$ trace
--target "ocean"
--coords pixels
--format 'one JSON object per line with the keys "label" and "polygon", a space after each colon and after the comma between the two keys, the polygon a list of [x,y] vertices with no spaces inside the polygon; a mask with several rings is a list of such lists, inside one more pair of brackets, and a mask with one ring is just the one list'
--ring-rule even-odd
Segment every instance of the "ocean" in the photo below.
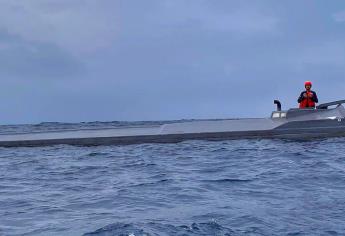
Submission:
{"label": "ocean", "polygon": [[[0,148],[0,235],[37,235],[134,236],[177,235],[182,236],[211,235],[345,235],[345,138],[331,138],[304,141],[256,139],[249,140],[211,141],[190,141],[173,144],[148,144],[121,146],[78,147],[65,145],[29,148]],[[110,122],[106,123],[95,122],[75,124],[46,123],[35,125],[3,126],[0,133],[9,133],[97,127],[107,127],[133,125],[133,123]],[[151,125],[153,122],[139,122],[134,125]]]}

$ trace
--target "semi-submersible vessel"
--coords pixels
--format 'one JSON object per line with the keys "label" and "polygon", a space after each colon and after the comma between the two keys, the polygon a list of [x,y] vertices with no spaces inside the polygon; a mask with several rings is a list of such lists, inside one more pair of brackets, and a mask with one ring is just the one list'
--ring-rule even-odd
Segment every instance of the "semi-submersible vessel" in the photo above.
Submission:
{"label": "semi-submersible vessel", "polygon": [[251,138],[309,138],[330,137],[345,136],[345,109],[343,105],[345,100],[337,101],[323,104],[311,109],[297,109],[281,110],[281,105],[279,101],[275,100],[277,106],[277,110],[272,112],[271,116],[267,118],[234,119],[220,120],[204,120],[172,123],[160,125],[137,127],[107,128],[101,129],[79,129],[59,131],[21,133],[0,135],[0,147],[38,146],[57,145],[61,144],[86,146],[99,145],[121,145],[151,143],[174,143],[189,140],[221,140]]}

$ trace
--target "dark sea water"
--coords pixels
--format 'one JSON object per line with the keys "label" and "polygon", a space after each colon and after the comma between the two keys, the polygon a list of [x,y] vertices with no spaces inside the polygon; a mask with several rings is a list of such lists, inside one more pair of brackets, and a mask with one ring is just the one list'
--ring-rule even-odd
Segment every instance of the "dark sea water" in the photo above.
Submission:
{"label": "dark sea water", "polygon": [[[345,138],[334,138],[305,141],[273,140],[238,140],[214,142],[204,141],[193,141],[174,144],[150,144],[123,146],[75,147],[66,145],[35,148],[0,148],[0,235],[74,235],[97,236],[122,235],[126,236],[173,235],[319,235],[345,235]],[[33,130],[46,130],[116,126],[129,124],[116,123],[60,124],[47,123],[34,126],[7,126],[2,128],[2,132],[29,132]],[[143,123],[135,125],[147,125]]]}

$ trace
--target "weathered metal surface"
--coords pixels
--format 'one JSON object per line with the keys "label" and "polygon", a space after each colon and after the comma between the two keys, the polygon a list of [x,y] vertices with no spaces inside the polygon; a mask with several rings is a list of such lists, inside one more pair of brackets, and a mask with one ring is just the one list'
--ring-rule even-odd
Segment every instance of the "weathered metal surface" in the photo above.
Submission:
{"label": "weathered metal surface", "polygon": [[76,130],[28,133],[22,134],[6,134],[0,135],[0,146],[5,147],[34,146],[40,146],[66,144],[71,145],[119,145],[149,143],[171,143],[189,140],[219,140],[245,138],[299,138],[320,137],[345,136],[345,110],[342,105],[332,109],[311,109],[307,110],[291,109],[282,113],[286,113],[286,117],[280,118],[242,119],[236,119],[209,121],[195,121],[180,123],[168,124],[160,126],[123,128]]}

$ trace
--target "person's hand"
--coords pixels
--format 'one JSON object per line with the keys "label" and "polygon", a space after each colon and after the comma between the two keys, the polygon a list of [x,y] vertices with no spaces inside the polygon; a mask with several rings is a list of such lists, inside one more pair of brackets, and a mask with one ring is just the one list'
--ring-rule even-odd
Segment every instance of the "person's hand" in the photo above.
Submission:
{"label": "person's hand", "polygon": [[306,98],[308,97],[307,93],[303,93],[303,97]]}
{"label": "person's hand", "polygon": [[313,93],[309,93],[309,98],[312,98],[313,97]]}

